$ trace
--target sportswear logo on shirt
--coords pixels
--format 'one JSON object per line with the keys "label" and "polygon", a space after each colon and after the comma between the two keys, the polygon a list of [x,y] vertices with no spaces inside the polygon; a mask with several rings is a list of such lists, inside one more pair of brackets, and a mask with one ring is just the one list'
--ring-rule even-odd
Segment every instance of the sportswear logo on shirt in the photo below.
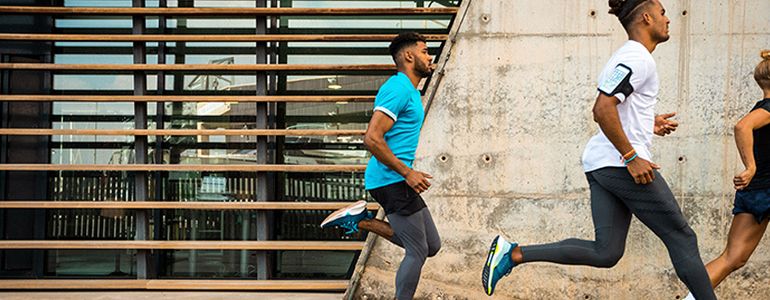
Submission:
{"label": "sportswear logo on shirt", "polygon": [[633,72],[630,67],[623,64],[619,64],[614,70],[612,74],[599,86],[598,90],[607,96],[611,97],[619,93],[623,94],[627,97],[633,93],[634,89],[630,83],[630,79]]}

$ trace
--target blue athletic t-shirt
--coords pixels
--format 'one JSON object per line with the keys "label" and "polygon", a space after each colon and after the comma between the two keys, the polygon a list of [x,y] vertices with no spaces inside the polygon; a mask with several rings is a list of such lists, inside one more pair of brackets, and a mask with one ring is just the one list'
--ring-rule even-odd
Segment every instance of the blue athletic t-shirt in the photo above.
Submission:
{"label": "blue athletic t-shirt", "polygon": [[[374,111],[380,111],[394,120],[393,126],[384,136],[386,143],[395,156],[411,169],[419,139],[420,130],[424,120],[424,110],[421,99],[421,94],[412,84],[409,78],[403,73],[399,73],[391,77],[381,86],[375,99]],[[365,189],[370,190],[406,180],[401,175],[392,170],[372,156],[365,171]]]}

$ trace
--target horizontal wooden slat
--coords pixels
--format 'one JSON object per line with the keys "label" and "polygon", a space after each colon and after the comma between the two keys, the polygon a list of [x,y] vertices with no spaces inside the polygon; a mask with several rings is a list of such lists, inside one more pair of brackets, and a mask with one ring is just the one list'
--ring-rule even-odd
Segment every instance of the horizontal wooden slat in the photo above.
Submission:
{"label": "horizontal wooden slat", "polygon": [[361,172],[365,170],[366,165],[192,165],[194,164],[186,165],[176,164],[172,165],[164,164],[126,164],[122,165],[112,164],[0,164],[0,171],[173,171],[224,172],[230,171],[237,172]]}
{"label": "horizontal wooden slat", "polygon": [[18,128],[0,128],[0,135],[29,136],[89,135],[104,136],[156,136],[160,135],[167,136],[349,136],[362,135],[366,132],[363,130],[297,130],[277,129],[273,130],[267,129],[221,129],[223,130],[209,129],[196,130],[188,129],[160,129],[162,130],[132,129],[106,130],[102,129],[40,129]]}
{"label": "horizontal wooden slat", "polygon": [[295,16],[313,16],[317,15],[336,16],[385,15],[447,15],[456,14],[458,9],[454,7],[420,8],[250,8],[246,7],[238,8],[135,8],[121,7],[117,8],[101,7],[57,7],[35,6],[0,6],[0,14],[43,14],[50,15],[54,14],[65,15],[152,15],[201,16],[261,16],[272,15]]}
{"label": "horizontal wooden slat", "polygon": [[[35,41],[92,41],[115,42],[322,42],[369,41],[391,41],[396,35],[389,34],[359,35],[350,34],[344,35],[333,34],[329,35],[180,35],[141,35],[119,34],[115,35],[93,34],[24,34],[0,33],[0,40]],[[447,39],[447,35],[423,35],[429,41],[442,41]]]}
{"label": "horizontal wooden slat", "polygon": [[117,249],[134,249],[149,250],[153,249],[166,250],[260,250],[264,251],[277,250],[315,250],[326,251],[333,250],[342,251],[361,250],[364,242],[338,241],[161,241],[109,240],[1,240],[0,249]]}
{"label": "horizontal wooden slat", "polygon": [[109,280],[101,279],[75,280],[49,279],[14,279],[12,280],[0,280],[0,289],[7,290],[125,290],[240,290],[263,291],[310,290],[338,291],[347,289],[348,281],[344,280],[158,280],[154,279],[146,280],[122,279]]}
{"label": "horizontal wooden slat", "polygon": [[142,96],[120,95],[103,96],[101,95],[0,95],[0,101],[57,101],[80,102],[370,102],[374,101],[375,96],[197,96],[175,95],[150,95]]}
{"label": "horizontal wooden slat", "polygon": [[66,280],[20,279],[6,279],[0,281],[0,289],[33,290],[44,290],[48,289],[53,290],[80,289],[123,289],[134,290],[147,289],[149,280],[130,280],[132,279],[117,280]]}
{"label": "horizontal wooden slat", "polygon": [[[197,210],[334,210],[345,207],[351,204],[347,202],[205,202],[197,201],[181,202],[159,201],[8,201],[0,200],[0,208],[5,209],[174,209]],[[369,203],[366,208],[370,210],[375,210],[379,209],[378,203]]]}
{"label": "horizontal wooden slat", "polygon": [[369,64],[347,65],[323,64],[252,64],[245,65],[233,64],[47,64],[25,63],[0,63],[0,69],[9,70],[32,70],[55,71],[396,71],[395,65],[387,64]]}

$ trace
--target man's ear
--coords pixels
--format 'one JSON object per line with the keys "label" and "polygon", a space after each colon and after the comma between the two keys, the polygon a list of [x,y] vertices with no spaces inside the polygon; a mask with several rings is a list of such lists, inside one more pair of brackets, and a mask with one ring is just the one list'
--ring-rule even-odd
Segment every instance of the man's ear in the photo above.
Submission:
{"label": "man's ear", "polygon": [[645,24],[648,25],[652,24],[653,20],[653,19],[649,12],[645,12],[643,13],[642,14],[642,19]]}
{"label": "man's ear", "polygon": [[408,63],[411,63],[415,61],[415,57],[412,51],[413,49],[409,48],[411,49],[404,49],[402,53],[404,61]]}

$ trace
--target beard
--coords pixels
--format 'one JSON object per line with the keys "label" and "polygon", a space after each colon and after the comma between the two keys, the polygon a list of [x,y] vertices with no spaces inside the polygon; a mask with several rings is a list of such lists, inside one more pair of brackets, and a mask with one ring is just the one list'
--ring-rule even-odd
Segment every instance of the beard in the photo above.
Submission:
{"label": "beard", "polygon": [[425,78],[429,77],[432,73],[432,71],[429,66],[424,63],[420,60],[417,60],[415,64],[415,73],[421,77],[421,78]]}
{"label": "beard", "polygon": [[663,31],[657,34],[655,34],[654,38],[658,43],[658,44],[666,42],[670,39],[669,29],[667,28]]}

